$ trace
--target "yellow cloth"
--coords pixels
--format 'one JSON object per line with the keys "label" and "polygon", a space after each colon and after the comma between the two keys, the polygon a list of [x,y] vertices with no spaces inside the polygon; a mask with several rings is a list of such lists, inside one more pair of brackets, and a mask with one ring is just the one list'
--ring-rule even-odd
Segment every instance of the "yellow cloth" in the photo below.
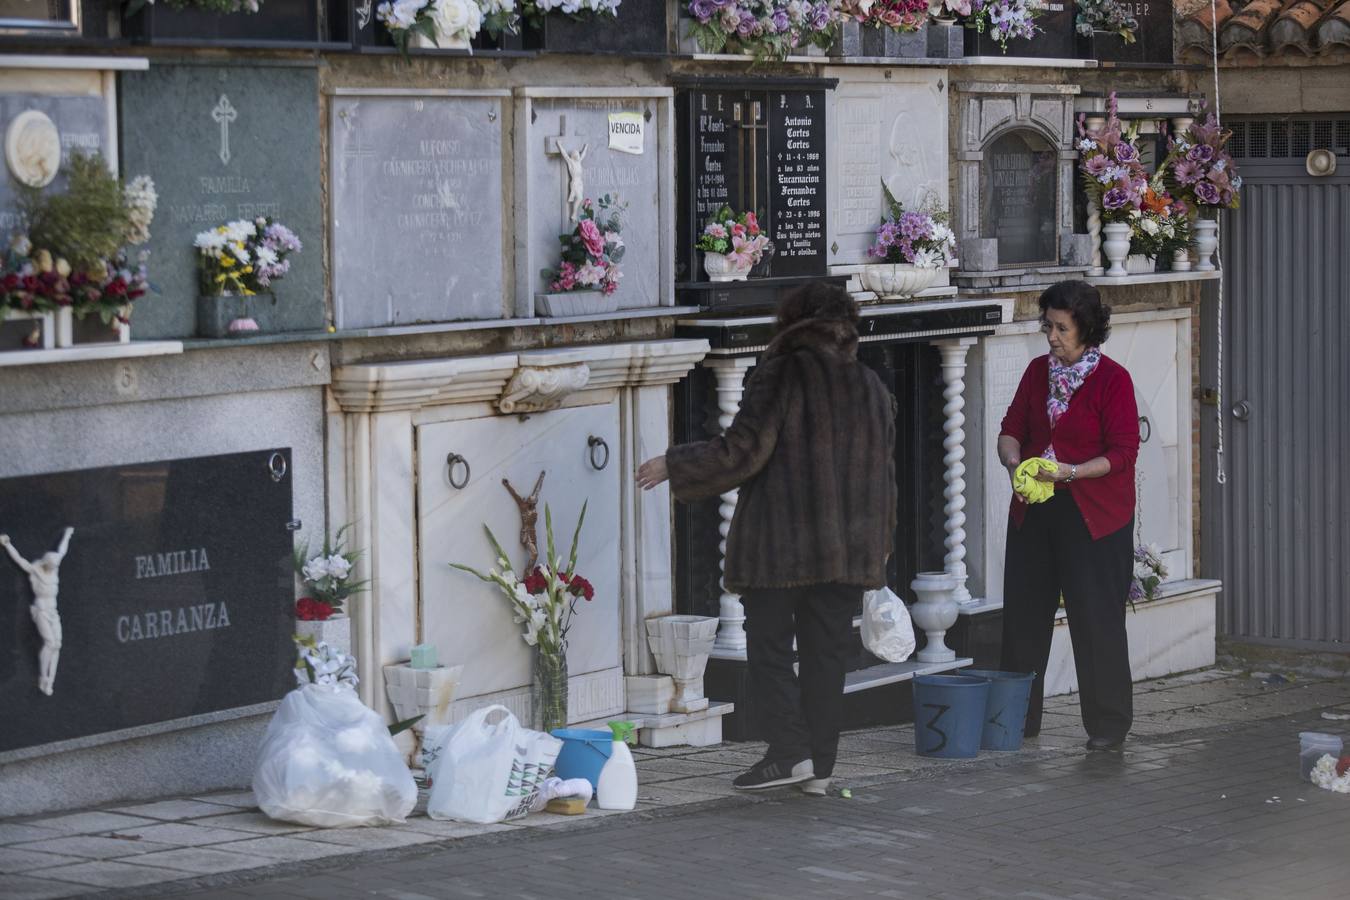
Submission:
{"label": "yellow cloth", "polygon": [[1022,462],[1015,471],[1013,477],[1013,489],[1030,503],[1039,503],[1050,499],[1055,491],[1053,483],[1036,480],[1036,475],[1040,472],[1056,472],[1058,468],[1057,462],[1039,457],[1033,457]]}

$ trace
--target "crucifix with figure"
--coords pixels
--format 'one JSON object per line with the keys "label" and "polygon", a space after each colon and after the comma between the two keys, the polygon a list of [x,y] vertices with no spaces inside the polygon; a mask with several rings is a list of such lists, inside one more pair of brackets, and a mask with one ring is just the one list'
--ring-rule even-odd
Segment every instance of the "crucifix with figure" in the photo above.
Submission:
{"label": "crucifix with figure", "polygon": [[219,99],[211,114],[214,121],[220,125],[220,143],[219,156],[223,164],[228,165],[231,157],[229,142],[229,125],[238,118],[238,113],[224,93]]}
{"label": "crucifix with figure", "polygon": [[[567,170],[567,192],[564,207],[564,213],[568,222],[577,221],[584,199],[584,178],[582,164],[590,144],[583,144],[580,150],[569,150],[563,143],[563,139],[567,136],[565,115],[559,115],[559,134],[545,137],[545,155],[560,157]],[[582,133],[578,131],[574,136],[583,137]]]}

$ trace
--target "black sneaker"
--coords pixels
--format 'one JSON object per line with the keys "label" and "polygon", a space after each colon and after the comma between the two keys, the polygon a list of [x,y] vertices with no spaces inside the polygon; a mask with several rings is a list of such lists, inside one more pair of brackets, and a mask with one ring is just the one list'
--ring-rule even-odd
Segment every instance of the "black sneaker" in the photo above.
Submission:
{"label": "black sneaker", "polygon": [[755,764],[746,772],[734,779],[733,787],[739,790],[758,790],[807,781],[813,778],[812,760],[806,759],[794,764],[782,761],[771,761],[766,759]]}

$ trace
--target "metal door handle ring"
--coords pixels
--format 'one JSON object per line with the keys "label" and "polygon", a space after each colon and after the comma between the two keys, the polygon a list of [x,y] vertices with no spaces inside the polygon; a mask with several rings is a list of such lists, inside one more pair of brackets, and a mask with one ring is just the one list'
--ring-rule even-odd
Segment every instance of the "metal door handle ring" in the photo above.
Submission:
{"label": "metal door handle ring", "polygon": [[1151,423],[1147,416],[1139,416],[1139,422],[1144,428],[1144,432],[1141,438],[1141,443],[1146,443],[1150,440],[1152,431]]}
{"label": "metal door handle ring", "polygon": [[[468,484],[471,477],[471,469],[468,460],[460,454],[452,452],[447,455],[447,475],[450,485],[456,489],[462,489]],[[455,470],[458,465],[463,465],[463,478],[457,481],[455,477]]]}
{"label": "metal door handle ring", "polygon": [[[588,445],[589,459],[590,463],[595,470],[600,471],[606,468],[610,459],[610,451],[608,446],[604,439],[598,436],[592,435],[588,437]],[[596,458],[596,447],[603,448],[603,459],[597,463]]]}
{"label": "metal door handle ring", "polygon": [[1233,417],[1239,421],[1247,421],[1251,414],[1251,406],[1249,402],[1244,400],[1234,404],[1231,410]]}
{"label": "metal door handle ring", "polygon": [[268,468],[274,482],[280,482],[285,476],[287,472],[287,464],[285,456],[279,452],[274,452],[270,457],[268,463]]}

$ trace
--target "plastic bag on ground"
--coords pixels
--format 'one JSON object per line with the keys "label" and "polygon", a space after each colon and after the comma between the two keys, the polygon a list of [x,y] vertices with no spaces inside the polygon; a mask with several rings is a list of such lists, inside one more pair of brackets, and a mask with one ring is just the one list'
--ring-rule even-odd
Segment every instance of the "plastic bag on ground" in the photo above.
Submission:
{"label": "plastic bag on ground", "polygon": [[889,662],[904,662],[915,651],[916,641],[908,611],[903,601],[886,586],[880,589],[865,592],[864,597],[861,630],[863,643],[868,650],[878,657]]}
{"label": "plastic bag on ground", "polygon": [[423,758],[429,759],[427,771],[432,785],[426,813],[433,819],[447,819],[480,824],[492,824],[528,814],[562,747],[562,741],[549,735],[521,727],[513,714],[504,706],[496,705],[477,710],[456,726],[427,730],[424,744],[432,749]]}
{"label": "plastic bag on ground", "polygon": [[253,779],[254,795],[263,813],[274,819],[322,827],[376,826],[403,822],[416,804],[417,792],[411,773],[380,716],[362,703],[352,688],[344,684],[331,685],[310,684],[288,693],[275,713],[263,739]]}

